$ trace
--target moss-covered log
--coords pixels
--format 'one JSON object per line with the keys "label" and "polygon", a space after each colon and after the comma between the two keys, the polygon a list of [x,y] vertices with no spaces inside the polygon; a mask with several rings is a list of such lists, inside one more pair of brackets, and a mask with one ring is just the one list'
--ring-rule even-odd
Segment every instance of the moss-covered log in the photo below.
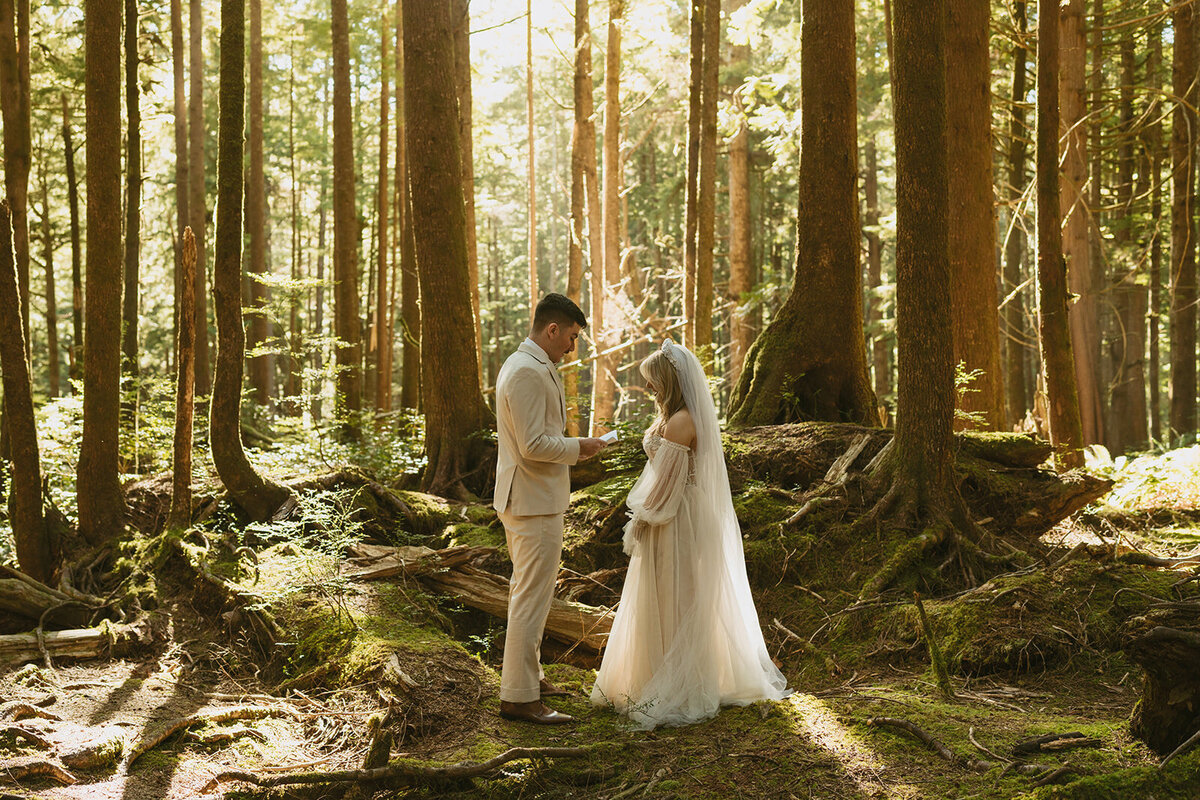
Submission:
{"label": "moss-covered log", "polygon": [[1168,755],[1200,728],[1200,629],[1182,629],[1159,625],[1133,640],[1126,649],[1127,654],[1144,668],[1146,672],[1142,696],[1131,717],[1131,732],[1162,756]]}

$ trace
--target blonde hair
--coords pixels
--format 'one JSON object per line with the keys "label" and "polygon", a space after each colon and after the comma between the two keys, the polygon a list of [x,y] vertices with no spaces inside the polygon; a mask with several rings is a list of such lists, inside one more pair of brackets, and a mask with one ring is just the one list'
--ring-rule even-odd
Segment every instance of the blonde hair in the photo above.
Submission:
{"label": "blonde hair", "polygon": [[656,404],[660,419],[663,423],[685,406],[683,395],[677,372],[671,361],[663,350],[656,350],[640,363],[640,373],[653,386]]}

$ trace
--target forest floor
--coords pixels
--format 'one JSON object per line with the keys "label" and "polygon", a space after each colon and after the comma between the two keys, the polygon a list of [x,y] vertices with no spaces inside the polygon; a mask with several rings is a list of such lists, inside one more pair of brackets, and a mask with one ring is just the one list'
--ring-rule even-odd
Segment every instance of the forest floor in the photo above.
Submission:
{"label": "forest floor", "polygon": [[[416,579],[346,581],[341,534],[378,537],[376,507],[345,491],[324,496],[323,524],[314,524],[315,500],[302,524],[274,529],[240,526],[220,511],[207,524],[207,537],[188,536],[164,557],[161,535],[128,544],[123,558],[155,561],[154,580],[142,587],[161,642],[136,658],[12,666],[0,671],[0,710],[24,701],[48,716],[22,718],[19,725],[45,739],[42,745],[6,733],[0,713],[0,770],[74,751],[101,752],[97,765],[70,770],[78,782],[68,786],[45,776],[0,783],[0,797],[154,800],[201,797],[342,797],[341,789],[254,789],[240,779],[212,780],[229,769],[269,776],[358,768],[368,752],[370,717],[388,712],[393,764],[440,765],[483,762],[513,747],[583,748],[579,757],[512,760],[483,778],[429,781],[379,790],[375,797],[550,798],[1200,798],[1200,753],[1193,751],[1160,770],[1158,757],[1129,734],[1129,717],[1140,692],[1141,670],[1120,651],[1123,618],[1138,611],[1135,596],[1161,597],[1196,568],[1154,569],[1072,552],[1079,542],[1169,557],[1200,551],[1200,446],[1132,460],[1091,464],[1117,481],[1112,492],[1041,537],[1047,554],[1038,568],[1001,574],[972,589],[926,601],[936,636],[951,665],[956,699],[940,696],[910,601],[895,593],[868,604],[857,603],[854,554],[812,530],[792,532],[780,525],[797,507],[786,491],[750,482],[737,488],[749,567],[769,649],[796,692],[782,701],[725,709],[714,720],[682,728],[636,731],[588,701],[596,656],[547,645],[547,677],[571,694],[550,704],[579,717],[575,725],[545,729],[498,718],[500,621],[434,592]],[[186,562],[189,552],[257,596],[287,635],[270,653],[259,652],[234,613],[214,614]],[[576,493],[564,564],[578,573],[593,573],[615,561],[591,536],[621,494],[603,483]],[[389,537],[393,544],[503,544],[503,534],[484,509],[444,504],[431,515],[441,523]],[[1012,746],[1031,737],[1074,732],[1093,740],[1087,747],[1013,757]],[[881,718],[902,719],[941,741],[957,759],[952,762]],[[1004,765],[1012,761],[1066,768],[1049,786]],[[236,562],[233,546],[250,540],[258,545],[258,569]],[[611,605],[617,588],[610,585],[583,599]],[[215,544],[222,534],[231,536],[227,552]],[[502,572],[505,559],[498,555],[488,567]]]}

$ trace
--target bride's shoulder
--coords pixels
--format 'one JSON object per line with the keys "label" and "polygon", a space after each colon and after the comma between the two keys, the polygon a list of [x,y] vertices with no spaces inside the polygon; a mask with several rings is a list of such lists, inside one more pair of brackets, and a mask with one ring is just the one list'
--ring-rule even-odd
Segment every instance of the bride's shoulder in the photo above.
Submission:
{"label": "bride's shoulder", "polygon": [[695,425],[688,408],[682,408],[677,411],[667,420],[662,433],[664,438],[676,443],[691,447],[695,440]]}

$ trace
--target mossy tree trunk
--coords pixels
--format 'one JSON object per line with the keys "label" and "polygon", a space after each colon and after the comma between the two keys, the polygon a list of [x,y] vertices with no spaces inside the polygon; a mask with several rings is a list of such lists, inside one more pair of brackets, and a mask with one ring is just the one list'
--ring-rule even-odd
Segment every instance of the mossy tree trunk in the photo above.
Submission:
{"label": "mossy tree trunk", "polygon": [[207,223],[205,164],[205,139],[207,131],[204,110],[203,8],[201,0],[189,0],[189,84],[188,119],[189,197],[188,204],[189,224],[196,238],[197,258],[194,293],[196,336],[196,394],[209,395],[212,390],[212,375],[210,363],[207,304],[208,300],[206,267]]}
{"label": "mossy tree trunk", "polygon": [[460,494],[481,490],[490,477],[482,467],[487,443],[479,434],[493,425],[493,418],[482,397],[468,283],[469,275],[453,59],[454,45],[449,7],[439,3],[404,3],[406,136],[408,147],[416,257],[423,306],[421,358],[427,465],[422,478],[422,488],[437,493]]}
{"label": "mossy tree trunk", "polygon": [[177,367],[175,424],[173,442],[173,486],[171,506],[167,522],[167,529],[182,530],[191,524],[191,482],[195,386],[195,336],[194,273],[196,265],[196,243],[193,231],[188,227],[182,230],[179,247],[181,264],[177,285],[181,293],[175,302],[179,311],[177,345]]}
{"label": "mossy tree trunk", "polygon": [[213,291],[217,321],[218,345],[210,418],[210,438],[213,461],[221,480],[237,504],[255,521],[267,520],[291,494],[285,487],[260,475],[246,457],[241,438],[240,409],[245,350],[245,338],[241,308],[243,141],[245,89],[244,76],[245,0],[222,0],[221,11],[218,146],[218,196],[215,237]]}
{"label": "mossy tree trunk", "polygon": [[72,272],[72,342],[68,352],[69,378],[73,381],[82,378],[83,336],[84,329],[83,316],[84,301],[82,270],[82,253],[80,227],[78,184],[76,173],[69,109],[66,92],[61,97],[63,119],[62,128],[68,197],[70,228]]}
{"label": "mossy tree trunk", "polygon": [[119,481],[120,345],[122,303],[120,74],[122,0],[87,0],[85,7],[85,42],[86,140],[88,144],[86,226],[88,233],[85,312],[83,428],[77,472],[79,532],[92,545],[114,536],[125,526],[126,506]]}
{"label": "mossy tree trunk", "polygon": [[[175,244],[175,295],[176,347],[178,348],[178,327],[183,311],[178,305],[184,294],[181,284],[183,269],[183,231],[188,225],[189,173],[186,83],[184,63],[185,57],[183,38],[182,0],[170,0],[171,28],[171,50],[173,81],[173,123],[175,158],[174,166],[176,217],[173,240]],[[194,299],[194,286],[186,295]],[[195,319],[194,308],[190,318]]]}
{"label": "mossy tree trunk", "polygon": [[1002,309],[1004,323],[1005,391],[1009,428],[1023,421],[1028,404],[1025,391],[1026,355],[1024,342],[1028,335],[1025,324],[1024,292],[1017,289],[1022,283],[1022,266],[1025,250],[1025,233],[1016,218],[1026,182],[1027,137],[1025,103],[1027,79],[1027,51],[1023,39],[1027,30],[1027,2],[1020,0],[1014,3],[1014,14],[1018,35],[1013,48],[1013,70],[1007,166],[1008,180],[1007,199],[1011,210],[1005,249],[1002,286],[1006,301]]}
{"label": "mossy tree trunk", "polygon": [[877,424],[876,398],[870,386],[863,333],[857,183],[857,124],[854,3],[848,0],[804,4],[801,34],[801,151],[798,181],[800,191],[795,281],[786,302],[752,346],[731,400],[730,422],[738,427],[802,420],[826,420]]}

